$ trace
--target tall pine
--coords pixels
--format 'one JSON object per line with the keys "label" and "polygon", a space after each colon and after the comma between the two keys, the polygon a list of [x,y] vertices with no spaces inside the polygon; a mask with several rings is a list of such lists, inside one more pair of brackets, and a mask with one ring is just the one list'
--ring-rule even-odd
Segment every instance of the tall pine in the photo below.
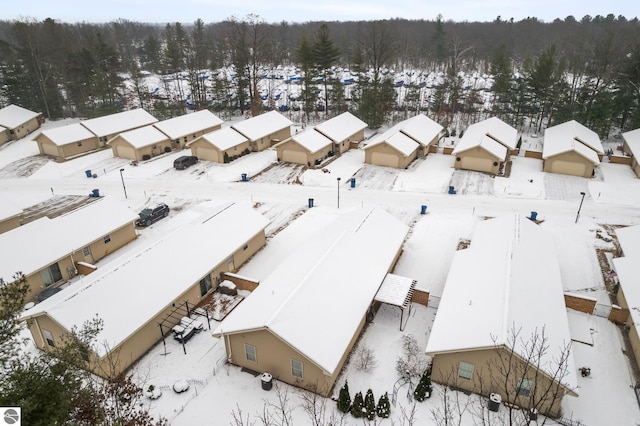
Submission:
{"label": "tall pine", "polygon": [[388,397],[388,393],[385,392],[385,394],[381,396],[379,400],[377,405],[376,410],[378,417],[384,418],[388,418],[390,415],[391,408],[390,406],[390,402]]}
{"label": "tall pine", "polygon": [[431,367],[427,367],[422,376],[417,386],[414,391],[414,397],[419,403],[430,397],[433,389],[431,382]]}

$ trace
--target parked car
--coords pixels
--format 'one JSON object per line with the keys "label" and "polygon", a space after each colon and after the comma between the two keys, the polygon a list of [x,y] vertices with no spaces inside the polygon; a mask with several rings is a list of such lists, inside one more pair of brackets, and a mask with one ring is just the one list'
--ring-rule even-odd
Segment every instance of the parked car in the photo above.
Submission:
{"label": "parked car", "polygon": [[165,203],[161,203],[156,205],[148,207],[142,210],[139,214],[139,219],[136,220],[136,225],[142,227],[148,226],[160,219],[169,215],[170,209]]}
{"label": "parked car", "polygon": [[198,162],[198,158],[195,156],[181,156],[174,161],[174,168],[181,170],[185,169],[190,166],[195,164]]}

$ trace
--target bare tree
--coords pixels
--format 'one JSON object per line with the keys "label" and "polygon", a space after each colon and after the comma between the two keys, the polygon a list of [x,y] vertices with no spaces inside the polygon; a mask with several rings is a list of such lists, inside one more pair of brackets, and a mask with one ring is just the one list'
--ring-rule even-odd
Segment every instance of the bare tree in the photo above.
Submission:
{"label": "bare tree", "polygon": [[377,361],[375,356],[375,352],[368,346],[362,342],[361,342],[356,349],[354,355],[353,361],[356,368],[362,371],[369,372],[373,370],[377,365]]}
{"label": "bare tree", "polygon": [[302,408],[307,414],[308,417],[312,426],[323,426],[327,424],[326,420],[327,400],[328,399],[321,396],[318,391],[318,386],[317,383],[310,386],[309,389],[300,389],[299,396],[302,401]]}
{"label": "bare tree", "polygon": [[250,421],[250,418],[248,413],[246,414],[246,418],[245,418],[241,408],[240,407],[236,402],[236,409],[232,410],[232,413],[233,421],[232,425],[239,426],[253,426],[255,423],[255,421]]}

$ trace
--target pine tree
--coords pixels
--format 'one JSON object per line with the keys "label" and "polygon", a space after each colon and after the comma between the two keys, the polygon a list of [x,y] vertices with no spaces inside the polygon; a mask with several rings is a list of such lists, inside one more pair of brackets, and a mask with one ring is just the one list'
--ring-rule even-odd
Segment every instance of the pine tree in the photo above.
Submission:
{"label": "pine tree", "polygon": [[351,406],[351,399],[348,386],[348,382],[346,380],[344,386],[340,390],[339,394],[339,398],[337,402],[337,407],[341,412],[346,413],[350,410]]}
{"label": "pine tree", "polygon": [[433,389],[431,382],[431,369],[429,366],[424,372],[414,392],[414,397],[419,403],[430,397]]}
{"label": "pine tree", "polygon": [[362,418],[363,416],[364,400],[361,392],[357,392],[354,397],[353,403],[350,411],[353,416],[357,418]]}
{"label": "pine tree", "polygon": [[368,389],[368,390],[365,397],[364,407],[366,411],[366,418],[369,420],[373,420],[376,416],[376,408],[375,399],[373,393],[371,389]]}
{"label": "pine tree", "polygon": [[385,394],[381,396],[377,405],[376,410],[378,417],[384,418],[388,418],[390,415],[390,402],[388,396],[388,395],[385,391]]}

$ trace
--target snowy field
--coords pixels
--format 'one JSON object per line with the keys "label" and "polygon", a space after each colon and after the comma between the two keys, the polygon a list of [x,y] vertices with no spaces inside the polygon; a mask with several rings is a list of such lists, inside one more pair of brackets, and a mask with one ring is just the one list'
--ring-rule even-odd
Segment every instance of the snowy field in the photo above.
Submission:
{"label": "snowy field", "polygon": [[[299,245],[347,210],[379,204],[411,228],[394,273],[417,279],[419,288],[431,292],[435,304],[441,295],[452,259],[460,240],[470,240],[476,224],[487,218],[517,212],[527,216],[536,211],[542,228],[552,233],[556,242],[564,285],[566,291],[587,295],[605,303],[609,301],[595,249],[613,250],[610,227],[640,224],[640,181],[626,165],[603,163],[593,179],[542,173],[542,160],[514,157],[510,178],[490,177],[485,174],[453,170],[453,157],[435,153],[403,170],[364,165],[364,152],[353,149],[317,171],[276,163],[275,151],[269,150],[244,156],[230,164],[216,164],[203,161],[184,171],[173,170],[172,163],[185,151],[166,154],[135,166],[105,150],[59,164],[39,156],[33,136],[0,146],[0,203],[24,208],[59,195],[86,195],[97,188],[101,194],[118,199],[137,212],[148,203],[165,202],[172,208],[170,216],[139,232],[139,238],[96,264],[103,270],[116,265],[131,253],[190,222],[214,203],[237,200],[249,201],[270,220],[267,245],[237,273],[260,280]],[[149,401],[151,413],[167,417],[173,425],[215,425],[236,424],[232,416],[240,411],[258,426],[262,408],[277,403],[277,391],[262,391],[259,378],[225,364],[223,344],[211,336],[206,328],[186,344],[186,351],[172,338],[156,346],[136,366],[136,374],[145,386],[153,384],[164,392],[160,399]],[[578,322],[594,344],[574,343],[575,366],[590,366],[591,377],[578,377],[580,398],[565,397],[563,405],[564,416],[580,420],[586,425],[640,425],[640,411],[632,387],[636,383],[622,348],[621,330],[603,318],[587,316]],[[347,364],[336,385],[336,392],[347,379],[352,394],[372,388],[376,399],[386,391],[390,396],[398,376],[394,368],[403,335],[412,335],[423,348],[426,344],[437,308],[414,305],[404,331],[399,331],[399,309],[384,305],[366,330],[360,343],[374,350],[376,365],[367,372],[358,370],[352,361]],[[294,425],[311,424],[302,406],[300,390],[277,382],[280,394],[287,393]],[[442,404],[438,385],[432,398],[415,406],[416,424],[435,424],[431,413]],[[403,424],[403,414],[412,410],[405,386],[399,390],[390,420],[381,421],[382,425]],[[188,391],[176,395],[171,385],[184,378],[191,384]],[[463,425],[476,424],[470,411],[464,416]],[[577,224],[576,218],[583,190],[586,194]],[[71,122],[46,122],[44,129]],[[327,399],[327,418],[336,404]],[[343,424],[361,424],[348,415]],[[98,178],[87,178],[84,170],[92,170]],[[451,184],[457,190],[456,196],[446,193]],[[242,172],[250,176],[250,182],[241,182]],[[534,306],[540,313],[544,318],[544,306]],[[308,207],[310,197],[314,199],[314,208]],[[355,187],[351,187],[350,178],[355,177]]]}

